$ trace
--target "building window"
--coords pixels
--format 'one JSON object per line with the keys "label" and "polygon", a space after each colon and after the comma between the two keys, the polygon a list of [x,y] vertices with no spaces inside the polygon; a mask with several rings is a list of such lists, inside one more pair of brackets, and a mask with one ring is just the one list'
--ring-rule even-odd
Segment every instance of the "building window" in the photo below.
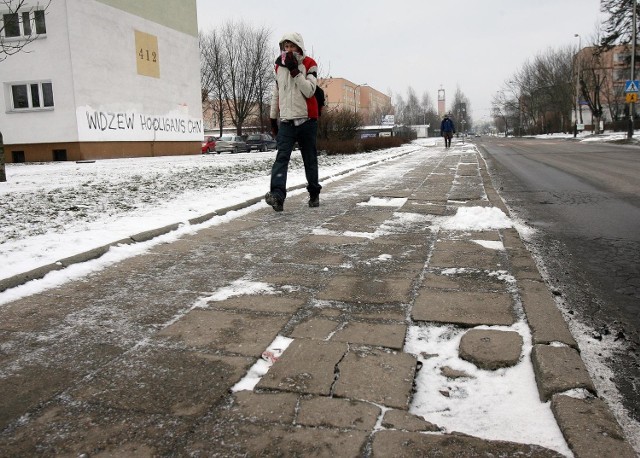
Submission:
{"label": "building window", "polygon": [[53,91],[51,82],[32,82],[34,83],[12,84],[11,87],[12,103],[11,110],[40,109],[50,109],[54,107]]}
{"label": "building window", "polygon": [[24,151],[12,151],[12,159],[13,163],[24,163],[25,161],[25,155]]}
{"label": "building window", "polygon": [[614,82],[617,82],[625,80],[629,75],[629,70],[627,69],[614,69],[613,72],[613,78]]}
{"label": "building window", "polygon": [[11,38],[32,37],[35,25],[35,35],[42,35],[46,34],[45,10],[34,10],[32,11],[27,11],[11,13],[2,15],[3,24],[0,28],[2,29],[4,38]]}
{"label": "building window", "polygon": [[65,149],[54,149],[53,152],[53,160],[56,161],[67,161],[67,150]]}

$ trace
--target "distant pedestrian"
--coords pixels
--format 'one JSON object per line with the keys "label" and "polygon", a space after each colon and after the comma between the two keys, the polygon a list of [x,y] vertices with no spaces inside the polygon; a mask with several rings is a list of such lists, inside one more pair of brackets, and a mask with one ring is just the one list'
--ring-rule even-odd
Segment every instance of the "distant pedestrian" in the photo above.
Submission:
{"label": "distant pedestrian", "polygon": [[455,126],[453,122],[450,118],[448,114],[445,114],[443,119],[441,123],[441,134],[444,138],[445,142],[445,148],[450,148],[451,144],[451,140],[456,131],[455,130]]}
{"label": "distant pedestrian", "polygon": [[277,140],[277,155],[272,168],[270,190],[265,196],[266,203],[272,206],[275,211],[282,211],[286,195],[286,185],[288,168],[291,154],[295,143],[299,145],[305,169],[309,198],[308,207],[318,207],[320,191],[322,187],[319,183],[316,139],[319,112],[317,100],[314,95],[317,84],[317,64],[312,58],[306,55],[303,39],[299,33],[292,32],[284,35],[279,42],[281,54],[275,61],[276,83],[272,96],[270,116],[272,132]]}

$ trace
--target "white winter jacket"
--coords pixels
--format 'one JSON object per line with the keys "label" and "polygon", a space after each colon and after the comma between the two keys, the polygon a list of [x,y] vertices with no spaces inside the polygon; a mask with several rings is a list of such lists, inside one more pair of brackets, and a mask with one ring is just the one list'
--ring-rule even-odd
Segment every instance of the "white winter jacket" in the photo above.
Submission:
{"label": "white winter jacket", "polygon": [[317,64],[312,58],[306,55],[302,36],[296,32],[284,34],[279,43],[281,51],[283,50],[283,42],[288,41],[296,44],[302,51],[302,55],[294,54],[298,61],[299,74],[292,78],[289,70],[285,67],[279,56],[276,62],[276,83],[273,91],[271,103],[270,118],[277,119],[279,114],[281,120],[290,120],[311,118],[318,119],[318,106],[314,95],[317,83]]}

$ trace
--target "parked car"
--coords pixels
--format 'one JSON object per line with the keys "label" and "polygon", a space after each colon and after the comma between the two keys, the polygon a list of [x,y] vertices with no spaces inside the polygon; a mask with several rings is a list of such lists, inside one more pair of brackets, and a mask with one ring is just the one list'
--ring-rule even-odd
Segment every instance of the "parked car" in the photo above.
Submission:
{"label": "parked car", "polygon": [[215,152],[216,141],[216,137],[212,136],[207,136],[202,143],[202,147],[201,149],[203,154],[207,153],[211,153]]}
{"label": "parked car", "polygon": [[269,150],[276,149],[277,143],[275,139],[269,134],[262,133],[260,134],[253,134],[248,136],[246,143],[249,145],[250,151],[255,149],[256,150],[262,152]]}
{"label": "parked car", "polygon": [[217,153],[228,152],[233,153],[246,152],[250,151],[249,147],[242,136],[232,135],[222,135],[216,142],[215,150]]}

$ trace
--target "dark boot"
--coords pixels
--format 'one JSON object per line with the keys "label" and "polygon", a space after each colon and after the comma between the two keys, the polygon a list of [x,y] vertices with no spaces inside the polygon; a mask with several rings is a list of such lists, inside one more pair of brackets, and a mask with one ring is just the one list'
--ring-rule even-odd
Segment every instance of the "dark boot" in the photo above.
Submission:
{"label": "dark boot", "polygon": [[265,196],[265,202],[269,205],[277,212],[282,212],[283,210],[283,206],[284,200],[283,200],[276,195],[270,192],[268,192]]}
{"label": "dark boot", "polygon": [[317,195],[310,195],[310,197],[308,203],[309,207],[319,207],[319,195],[315,194]]}

